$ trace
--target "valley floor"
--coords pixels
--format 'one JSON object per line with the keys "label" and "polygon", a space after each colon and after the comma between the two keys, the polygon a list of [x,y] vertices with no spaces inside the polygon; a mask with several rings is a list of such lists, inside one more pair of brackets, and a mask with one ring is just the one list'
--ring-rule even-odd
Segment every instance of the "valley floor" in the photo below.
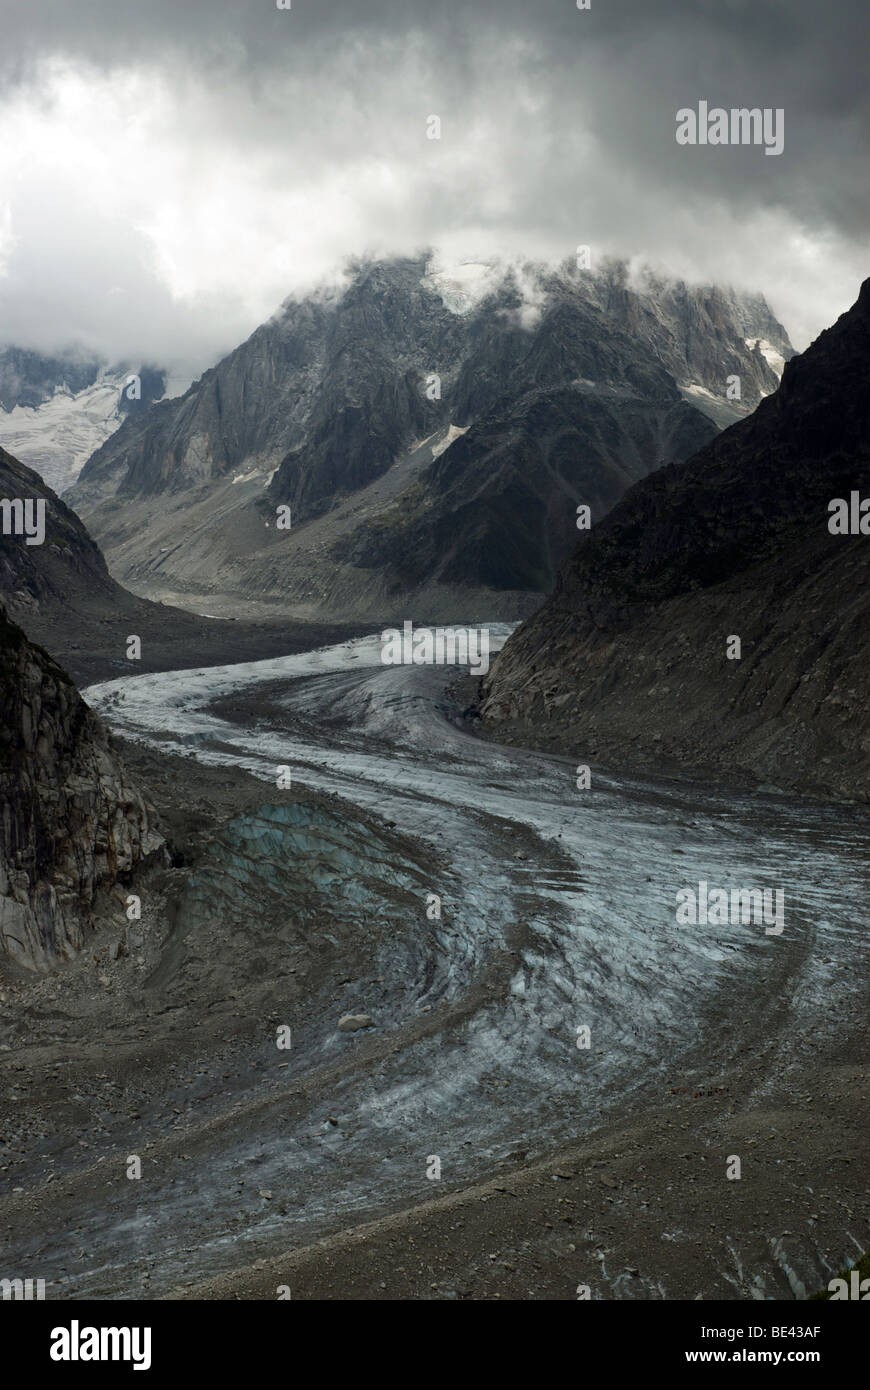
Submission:
{"label": "valley floor", "polygon": [[[125,761],[162,816],[174,866],[141,875],[142,919],[105,928],[86,954],[51,977],[0,966],[0,1216],[6,1276],[45,1277],[48,1298],[275,1298],[283,1285],[297,1298],[573,1299],[584,1284],[594,1299],[803,1298],[867,1248],[867,828],[857,809],[594,771],[592,789],[576,790],[573,758],[497,746],[470,736],[442,669],[381,667],[373,642],[365,640],[267,662],[114,681],[86,695],[120,733]],[[685,927],[675,923],[674,892],[700,880],[785,888],[786,930],[774,938],[755,925]],[[343,1014],[369,1014],[373,1026],[348,1034],[336,1025]],[[292,788],[275,787],[280,765],[292,768]],[[275,1046],[282,1025],[293,1033],[289,1051]],[[141,1179],[127,1177],[130,1157],[141,1158]],[[734,1155],[742,1161],[739,1181],[725,1176]],[[577,1048],[580,1027],[591,1028],[591,1048]]]}

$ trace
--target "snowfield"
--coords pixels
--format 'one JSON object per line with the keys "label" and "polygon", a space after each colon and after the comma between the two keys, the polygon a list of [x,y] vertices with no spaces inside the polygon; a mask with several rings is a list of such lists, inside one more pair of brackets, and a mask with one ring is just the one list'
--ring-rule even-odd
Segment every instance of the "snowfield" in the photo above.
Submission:
{"label": "snowfield", "polygon": [[120,393],[129,373],[115,375],[104,375],[91,386],[76,394],[60,387],[50,399],[37,408],[17,406],[10,412],[0,411],[0,446],[38,473],[59,495],[72,486],[86,461],[118,428],[123,418],[118,411]]}

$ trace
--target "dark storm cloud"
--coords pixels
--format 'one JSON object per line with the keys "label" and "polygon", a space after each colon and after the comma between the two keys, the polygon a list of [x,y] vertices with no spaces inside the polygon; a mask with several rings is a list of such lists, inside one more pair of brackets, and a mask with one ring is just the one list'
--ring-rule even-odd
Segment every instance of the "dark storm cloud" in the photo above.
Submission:
{"label": "dark storm cloud", "polygon": [[[845,206],[829,204],[830,216],[850,219],[867,206],[866,149],[870,108],[867,62],[870,12],[864,0],[668,0],[594,0],[590,12],[579,11],[570,0],[441,0],[293,0],[292,11],[280,11],[268,0],[127,0],[37,0],[23,8],[18,0],[2,0],[2,65],[7,81],[24,80],[45,57],[56,54],[102,65],[166,62],[254,83],[266,73],[303,74],[344,54],[358,54],[357,83],[361,91],[384,78],[374,65],[380,41],[415,32],[427,46],[434,71],[447,66],[455,85],[474,82],[478,42],[504,43],[517,38],[529,43],[528,66],[552,97],[554,83],[562,104],[559,119],[569,125],[579,77],[589,65],[607,76],[609,99],[585,117],[616,140],[616,149],[640,165],[651,151],[675,156],[672,115],[677,106],[704,97],[717,104],[785,106],[789,120],[788,154],[802,169],[816,163],[820,192],[833,180],[846,191]],[[761,193],[773,170],[737,160],[717,170],[712,161],[691,175],[733,183],[737,192],[748,177]],[[678,159],[670,159],[675,179],[686,178]],[[499,97],[510,102],[508,88]]]}
{"label": "dark storm cloud", "polygon": [[[568,254],[578,242],[651,259],[682,273],[745,283],[766,290],[798,341],[816,331],[854,295],[865,256],[870,213],[866,154],[870,101],[865,73],[868,22],[866,1],[692,0],[594,0],[588,12],[569,0],[434,3],[430,0],[296,0],[288,12],[265,0],[151,0],[147,2],[35,0],[28,8],[3,0],[0,66],[0,140],[6,114],[27,102],[49,138],[60,73],[79,73],[107,83],[107,142],[128,122],[154,215],[136,205],[133,181],[119,178],[111,217],[131,221],[126,259],[115,275],[127,296],[124,324],[157,339],[181,300],[210,320],[190,337],[220,340],[251,327],[269,302],[353,252],[443,244],[523,248],[530,256]],[[709,105],[783,108],[784,153],[768,158],[759,147],[680,147],[675,140],[675,113],[704,99]],[[50,245],[36,233],[38,200],[20,170],[9,199],[16,250],[6,252],[20,294],[0,293],[6,318],[26,313],[27,295]],[[210,216],[190,207],[190,246],[174,213],[189,195],[238,226],[240,288],[236,305],[218,270],[228,257]],[[267,225],[276,222],[274,267],[245,224]],[[436,150],[420,134],[427,114],[441,115],[444,135]],[[43,185],[47,208],[72,196],[55,173]],[[220,164],[239,196],[222,207],[215,188]],[[118,295],[94,312],[93,333],[104,332],[119,302]],[[110,94],[134,74],[142,95],[115,105]],[[148,147],[136,146],[136,109],[151,122]],[[86,200],[71,219],[76,244],[91,211]],[[150,287],[137,304],[133,268]],[[80,273],[57,300],[75,302]],[[222,323],[214,322],[214,295],[223,300]],[[76,245],[70,264],[89,257]]]}

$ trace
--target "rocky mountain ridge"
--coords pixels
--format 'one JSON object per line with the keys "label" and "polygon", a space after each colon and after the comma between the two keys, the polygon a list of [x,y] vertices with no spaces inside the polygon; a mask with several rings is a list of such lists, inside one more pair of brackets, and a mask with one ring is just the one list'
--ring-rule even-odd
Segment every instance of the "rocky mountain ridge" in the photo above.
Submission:
{"label": "rocky mountain ridge", "polygon": [[563,568],[553,597],[509,641],[484,682],[482,712],[486,725],[501,736],[538,736],[583,762],[595,756],[635,766],[705,767],[793,788],[865,798],[870,767],[866,712],[870,689],[866,656],[870,637],[868,538],[829,531],[831,499],[870,494],[870,281],[863,283],[857,303],[801,355],[787,362],[780,387],[749,418],[732,426],[684,464],[665,468],[636,485],[579,546]]}
{"label": "rocky mountain ridge", "polygon": [[[460,282],[423,258],[355,265],[345,288],[293,301],[178,399],[159,403],[127,422],[90,458],[70,496],[103,547],[113,573],[141,594],[181,601],[222,593],[277,602],[299,616],[328,613],[380,614],[413,601],[433,614],[488,604],[493,616],[529,610],[552,585],[558,564],[573,544],[578,503],[602,516],[631,482],[673,459],[685,458],[778,385],[776,365],[793,350],[762,299],[630,275],[627,266],[613,261],[594,274],[574,267],[476,267]],[[280,506],[290,507],[291,531],[275,525]],[[741,400],[728,400],[728,380],[739,376]]]}

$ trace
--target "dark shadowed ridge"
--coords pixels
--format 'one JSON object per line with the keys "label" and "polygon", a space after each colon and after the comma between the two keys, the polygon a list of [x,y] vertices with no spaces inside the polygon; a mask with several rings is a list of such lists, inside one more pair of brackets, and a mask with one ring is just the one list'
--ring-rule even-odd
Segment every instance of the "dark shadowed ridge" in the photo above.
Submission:
{"label": "dark shadowed ridge", "polygon": [[[45,538],[41,545],[27,545],[25,536],[0,535],[0,603],[31,640],[47,648],[79,684],[142,672],[258,659],[303,650],[345,635],[345,630],[290,624],[277,613],[274,621],[250,622],[212,620],[134,595],[110,577],[101,551],[76,513],[31,469],[0,448],[0,498],[45,501]],[[127,657],[127,638],[132,634],[141,637],[141,659],[134,664]]]}
{"label": "dark shadowed ridge", "polygon": [[[779,390],[684,464],[665,468],[634,486],[615,509],[580,543],[560,575],[555,594],[510,640],[485,682],[483,716],[508,736],[533,720],[547,739],[571,752],[647,766],[652,759],[750,774],[773,781],[864,797],[868,785],[866,714],[870,693],[869,537],[830,535],[828,502],[856,490],[870,494],[870,281],[864,282],[857,302],[803,354],[787,363]],[[741,659],[726,659],[726,640],[741,637]]]}

